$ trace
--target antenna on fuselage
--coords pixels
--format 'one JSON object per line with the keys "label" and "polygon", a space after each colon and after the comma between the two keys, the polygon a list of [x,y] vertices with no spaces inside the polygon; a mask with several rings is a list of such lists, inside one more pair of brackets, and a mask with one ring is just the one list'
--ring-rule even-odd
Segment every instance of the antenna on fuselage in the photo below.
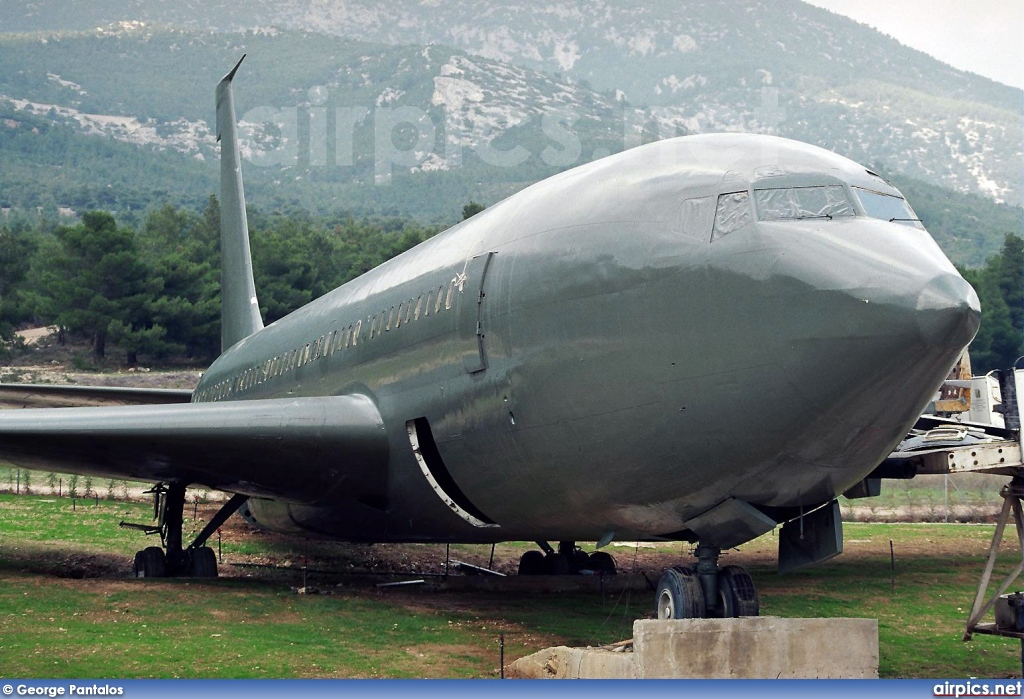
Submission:
{"label": "antenna on fuselage", "polygon": [[221,80],[216,89],[216,108],[217,138],[221,145],[220,161],[221,165],[221,287],[222,307],[221,348],[222,352],[264,327],[256,297],[249,240],[234,107],[231,83],[245,56],[244,54],[231,71]]}

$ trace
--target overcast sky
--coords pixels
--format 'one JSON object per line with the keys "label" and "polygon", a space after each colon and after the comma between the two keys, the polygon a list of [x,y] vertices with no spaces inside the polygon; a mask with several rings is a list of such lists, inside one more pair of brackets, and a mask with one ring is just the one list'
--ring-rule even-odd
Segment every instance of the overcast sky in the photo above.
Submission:
{"label": "overcast sky", "polygon": [[1024,87],[1024,2],[1019,0],[863,0],[804,0],[811,4],[828,9],[873,27],[907,45],[929,54],[957,68],[976,73],[1015,87]]}

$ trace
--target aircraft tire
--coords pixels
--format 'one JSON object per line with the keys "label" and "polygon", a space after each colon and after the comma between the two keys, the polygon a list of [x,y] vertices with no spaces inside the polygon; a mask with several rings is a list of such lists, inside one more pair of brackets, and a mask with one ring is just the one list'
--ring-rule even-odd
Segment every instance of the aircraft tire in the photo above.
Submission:
{"label": "aircraft tire", "polygon": [[547,573],[547,563],[544,555],[541,551],[535,550],[531,550],[524,553],[520,559],[518,569],[518,575],[522,576],[529,575],[541,575]]}
{"label": "aircraft tire", "polygon": [[603,551],[596,551],[590,555],[586,567],[596,573],[608,575],[615,575],[617,572],[615,561],[611,555]]}
{"label": "aircraft tire", "polygon": [[190,577],[203,578],[214,578],[218,576],[216,555],[210,547],[200,547],[191,551],[191,556],[189,568]]}
{"label": "aircraft tire", "polygon": [[706,608],[703,589],[695,571],[691,568],[679,566],[666,570],[659,581],[656,593],[656,615],[658,619],[704,618]]}
{"label": "aircraft tire", "polygon": [[719,572],[719,587],[725,617],[729,618],[759,615],[759,599],[754,582],[748,572],[740,566],[723,566]]}
{"label": "aircraft tire", "polygon": [[142,551],[137,552],[134,561],[134,567],[135,577],[140,578],[161,578],[166,577],[166,558],[162,549],[158,547],[148,547]]}

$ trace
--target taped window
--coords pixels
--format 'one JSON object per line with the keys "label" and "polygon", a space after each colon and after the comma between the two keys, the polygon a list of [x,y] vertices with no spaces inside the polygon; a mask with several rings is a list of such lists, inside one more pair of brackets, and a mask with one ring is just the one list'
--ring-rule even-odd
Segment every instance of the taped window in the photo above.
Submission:
{"label": "taped window", "polygon": [[755,190],[755,201],[759,221],[791,220],[843,217],[854,216],[855,211],[843,186],[839,185],[796,187]]}
{"label": "taped window", "polygon": [[707,240],[713,225],[715,210],[715,199],[711,196],[689,199],[683,201],[682,212],[682,230],[684,234],[702,240]]}
{"label": "taped window", "polygon": [[750,209],[748,192],[744,191],[723,194],[719,195],[716,209],[714,227],[711,237],[712,241],[722,237],[752,222],[752,217]]}

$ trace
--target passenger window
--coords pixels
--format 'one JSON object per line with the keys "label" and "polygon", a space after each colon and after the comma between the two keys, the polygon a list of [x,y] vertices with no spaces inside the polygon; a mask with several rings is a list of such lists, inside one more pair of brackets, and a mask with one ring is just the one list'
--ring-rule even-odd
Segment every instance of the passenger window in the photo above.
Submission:
{"label": "passenger window", "polygon": [[430,290],[427,295],[424,311],[424,317],[430,314],[431,307],[433,300],[433,290]]}
{"label": "passenger window", "polygon": [[394,322],[395,314],[395,308],[396,307],[392,306],[388,315],[387,322],[385,327],[385,331],[390,331]]}
{"label": "passenger window", "polygon": [[355,325],[352,337],[352,346],[356,346],[358,343],[358,341],[361,330],[362,321],[360,319]]}
{"label": "passenger window", "polygon": [[410,322],[411,317],[413,308],[413,302],[411,298],[406,305],[406,313],[404,322],[406,323]]}
{"label": "passenger window", "polygon": [[437,291],[437,297],[434,310],[435,313],[439,312],[441,308],[443,300],[444,294],[444,287],[442,284]]}
{"label": "passenger window", "polygon": [[423,299],[423,295],[417,296],[416,302],[413,319],[417,320],[419,319],[421,311]]}
{"label": "passenger window", "polygon": [[456,284],[455,278],[450,282],[445,300],[445,310],[449,309],[452,307],[454,292]]}
{"label": "passenger window", "polygon": [[371,318],[370,325],[369,338],[372,339],[374,338],[376,331],[377,322],[377,318],[378,317],[374,316]]}
{"label": "passenger window", "polygon": [[404,304],[400,304],[398,307],[398,311],[395,323],[395,328],[398,328],[402,324],[403,320],[403,316]]}

